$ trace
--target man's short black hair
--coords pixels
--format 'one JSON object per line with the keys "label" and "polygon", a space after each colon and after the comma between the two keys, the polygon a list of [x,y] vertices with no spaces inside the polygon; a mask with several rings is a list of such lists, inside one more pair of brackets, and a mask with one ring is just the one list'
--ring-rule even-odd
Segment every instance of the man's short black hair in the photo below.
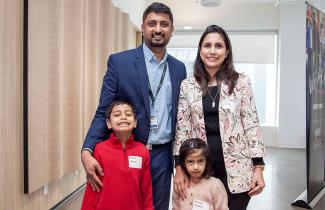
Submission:
{"label": "man's short black hair", "polygon": [[143,23],[149,13],[153,12],[156,13],[164,13],[168,15],[172,24],[173,24],[173,15],[170,8],[166,5],[158,2],[155,2],[153,3],[147,7],[143,14]]}

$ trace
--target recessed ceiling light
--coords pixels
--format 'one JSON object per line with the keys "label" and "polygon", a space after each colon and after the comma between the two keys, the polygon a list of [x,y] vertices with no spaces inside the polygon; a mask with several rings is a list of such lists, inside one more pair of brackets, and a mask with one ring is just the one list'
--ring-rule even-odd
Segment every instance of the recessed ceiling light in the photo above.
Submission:
{"label": "recessed ceiling light", "polygon": [[201,0],[201,5],[207,7],[214,7],[219,6],[222,2],[222,0]]}

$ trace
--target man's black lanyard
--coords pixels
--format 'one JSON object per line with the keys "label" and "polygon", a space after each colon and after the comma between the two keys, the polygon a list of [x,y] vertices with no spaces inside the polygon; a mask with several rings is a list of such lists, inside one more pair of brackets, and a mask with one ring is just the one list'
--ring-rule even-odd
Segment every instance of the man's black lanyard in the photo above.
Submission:
{"label": "man's black lanyard", "polygon": [[162,84],[163,83],[167,68],[167,61],[164,66],[164,69],[159,83],[157,91],[155,95],[155,97],[153,94],[151,88],[150,81],[148,81],[149,85],[148,83],[149,87],[149,95],[152,102],[152,105],[154,105],[156,97],[159,92],[161,88]]}

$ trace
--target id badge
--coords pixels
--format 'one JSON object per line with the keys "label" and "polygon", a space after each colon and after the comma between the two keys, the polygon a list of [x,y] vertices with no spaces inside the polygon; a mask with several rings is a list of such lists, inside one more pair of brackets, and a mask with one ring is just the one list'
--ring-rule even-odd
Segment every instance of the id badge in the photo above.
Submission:
{"label": "id badge", "polygon": [[141,169],[142,167],[142,157],[138,156],[128,156],[129,168],[134,168]]}
{"label": "id badge", "polygon": [[230,109],[230,103],[229,99],[225,99],[222,104],[222,108],[225,109]]}
{"label": "id badge", "polygon": [[151,116],[150,121],[150,129],[157,129],[158,127],[158,122],[157,117]]}
{"label": "id badge", "polygon": [[192,210],[209,210],[209,203],[195,199],[193,202]]}

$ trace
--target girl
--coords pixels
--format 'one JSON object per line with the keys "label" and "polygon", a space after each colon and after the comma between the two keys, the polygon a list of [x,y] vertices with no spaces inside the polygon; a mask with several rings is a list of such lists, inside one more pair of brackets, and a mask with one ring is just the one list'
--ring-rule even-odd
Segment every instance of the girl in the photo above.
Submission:
{"label": "girl", "polygon": [[208,148],[205,142],[199,138],[187,139],[181,146],[179,158],[181,167],[184,172],[189,179],[190,185],[188,189],[188,196],[184,201],[180,196],[174,189],[172,198],[173,206],[173,210],[186,210],[190,209],[194,210],[198,209],[207,210],[228,210],[227,201],[228,203],[227,195],[226,191],[221,181],[217,178],[211,177],[212,171],[211,159]]}

